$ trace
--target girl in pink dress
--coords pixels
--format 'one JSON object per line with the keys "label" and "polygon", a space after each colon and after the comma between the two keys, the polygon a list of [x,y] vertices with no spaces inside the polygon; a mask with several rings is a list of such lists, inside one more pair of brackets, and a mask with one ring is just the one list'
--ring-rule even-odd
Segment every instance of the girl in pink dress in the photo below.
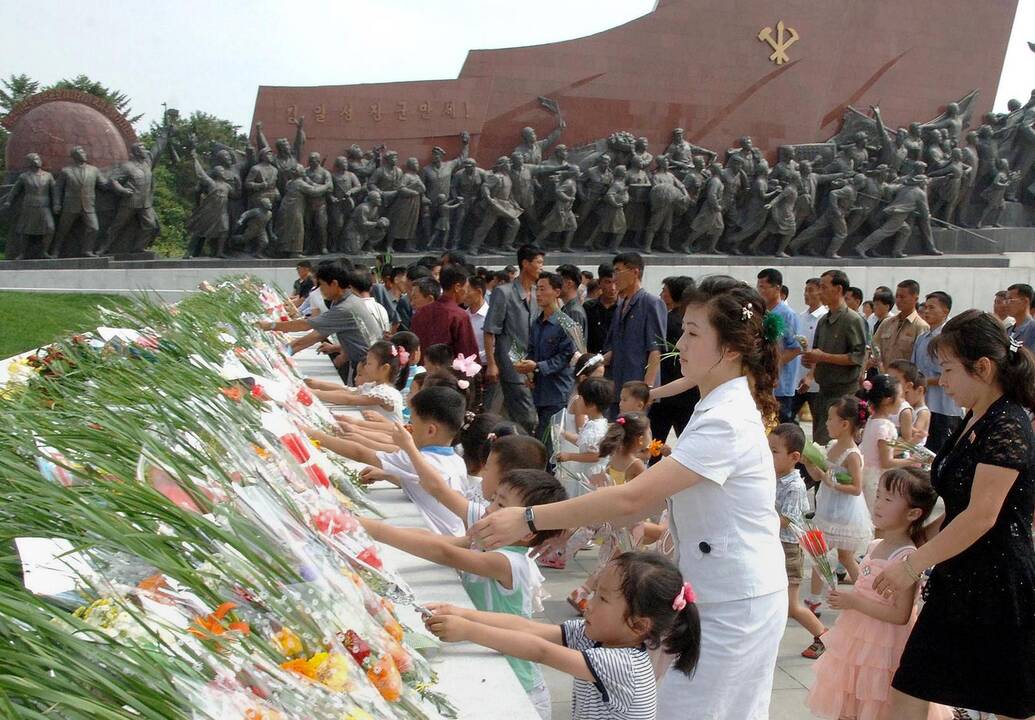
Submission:
{"label": "girl in pink dress", "polygon": [[[884,598],[873,591],[873,582],[886,566],[908,557],[926,539],[924,525],[933,508],[937,497],[927,473],[913,468],[897,468],[884,473],[878,486],[873,514],[873,525],[883,533],[883,539],[870,543],[852,590],[831,592],[828,600],[831,607],[842,611],[835,624],[823,637],[826,650],[814,666],[816,678],[806,703],[815,716],[829,720],[894,720],[887,716],[889,689],[904,646],[916,617],[916,592],[896,594],[894,600]],[[948,720],[952,715],[948,708],[932,705],[928,720]]]}

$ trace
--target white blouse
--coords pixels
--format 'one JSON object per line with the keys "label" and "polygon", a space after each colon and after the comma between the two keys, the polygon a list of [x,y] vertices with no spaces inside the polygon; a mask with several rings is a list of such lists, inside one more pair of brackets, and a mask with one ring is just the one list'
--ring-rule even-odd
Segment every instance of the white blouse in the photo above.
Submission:
{"label": "white blouse", "polygon": [[672,459],[707,479],[671,496],[668,501],[670,521],[669,526],[675,542],[678,565],[686,580],[692,583],[700,603],[722,602],[762,596],[786,589],[787,580],[776,509],[776,479],[772,456],[761,417],[751,394],[747,378],[740,377],[718,386],[701,399],[672,452]]}

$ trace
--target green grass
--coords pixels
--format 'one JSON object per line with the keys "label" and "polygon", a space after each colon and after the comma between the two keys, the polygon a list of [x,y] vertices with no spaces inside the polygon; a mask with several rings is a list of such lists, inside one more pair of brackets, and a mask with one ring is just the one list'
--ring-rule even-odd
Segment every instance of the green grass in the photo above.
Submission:
{"label": "green grass", "polygon": [[0,359],[33,349],[74,333],[96,328],[96,306],[103,301],[118,299],[115,295],[80,293],[53,293],[8,291],[0,293]]}

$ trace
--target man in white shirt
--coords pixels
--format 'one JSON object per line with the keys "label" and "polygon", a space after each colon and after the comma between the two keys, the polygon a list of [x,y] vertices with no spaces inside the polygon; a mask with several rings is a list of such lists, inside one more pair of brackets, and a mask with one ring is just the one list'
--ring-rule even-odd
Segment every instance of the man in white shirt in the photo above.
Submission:
{"label": "man in white shirt", "polygon": [[486,363],[486,358],[484,342],[484,323],[490,306],[485,300],[485,278],[473,274],[469,279],[469,285],[464,301],[478,346],[479,363],[484,367]]}
{"label": "man in white shirt", "polygon": [[[807,308],[798,315],[798,325],[799,337],[803,337],[807,342],[807,349],[813,349],[816,328],[820,319],[826,314],[827,308],[820,302],[820,286],[821,282],[819,278],[809,278],[806,282],[804,290],[804,301]],[[793,416],[797,417],[803,405],[807,402],[814,418],[815,416],[819,387],[814,378],[811,370],[802,365],[799,370],[798,381],[798,389],[793,406]]]}

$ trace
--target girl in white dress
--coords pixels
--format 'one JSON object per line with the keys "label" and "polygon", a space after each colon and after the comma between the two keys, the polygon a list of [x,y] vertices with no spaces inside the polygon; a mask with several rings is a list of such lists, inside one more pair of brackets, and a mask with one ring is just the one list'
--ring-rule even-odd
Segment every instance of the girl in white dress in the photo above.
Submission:
{"label": "girl in white dress", "polygon": [[[827,449],[829,470],[824,471],[803,459],[810,476],[822,481],[816,495],[815,525],[824,533],[829,547],[836,550],[838,559],[845,568],[850,579],[855,582],[859,569],[855,557],[873,537],[870,512],[863,497],[864,459],[854,439],[860,426],[866,422],[867,409],[856,397],[845,396],[832,405],[828,414],[826,428],[833,441]],[[815,613],[821,603],[822,579],[815,567],[812,573],[810,594],[805,603]],[[807,657],[814,658],[822,652],[822,643],[817,639]]]}
{"label": "girl in white dress", "polygon": [[900,419],[898,424],[900,437],[914,444],[921,444],[925,443],[929,430],[931,415],[925,403],[925,392],[926,384],[925,379],[914,363],[904,360],[897,360],[888,365],[888,375],[898,380],[902,387],[902,393],[904,400],[910,407],[910,419],[909,428],[911,432],[907,435],[905,431],[906,424],[902,419],[903,413],[901,404],[898,415]]}
{"label": "girl in white dress", "polygon": [[882,474],[889,469],[918,464],[912,460],[894,457],[894,450],[891,445],[899,436],[892,419],[902,402],[902,387],[898,380],[888,374],[878,374],[863,384],[864,391],[870,410],[870,417],[866,424],[860,445],[864,462],[863,493],[867,506],[872,514],[877,487]]}
{"label": "girl in white dress", "polygon": [[410,358],[408,351],[383,340],[372,344],[363,363],[357,368],[356,381],[361,384],[356,389],[337,387],[332,383],[319,382],[309,383],[317,397],[323,401],[332,404],[373,408],[390,420],[401,422],[404,403],[401,391],[408,381]]}
{"label": "girl in white dress", "polygon": [[777,653],[786,624],[787,580],[776,509],[776,475],[766,436],[766,424],[775,426],[778,406],[772,392],[778,372],[776,346],[782,334],[782,323],[767,318],[766,306],[756,290],[729,276],[706,278],[698,289],[684,294],[683,334],[677,344],[683,378],[651,392],[653,398],[677,394],[697,385],[702,397],[671,454],[630,481],[558,503],[525,508],[502,508],[472,526],[471,536],[488,548],[500,547],[528,534],[530,527],[554,529],[596,525],[605,522],[632,522],[657,513],[665,504],[669,508],[669,524],[680,570],[696,589],[702,629],[700,660],[693,678],[670,670],[660,682],[658,716],[659,720],[768,720]]}

